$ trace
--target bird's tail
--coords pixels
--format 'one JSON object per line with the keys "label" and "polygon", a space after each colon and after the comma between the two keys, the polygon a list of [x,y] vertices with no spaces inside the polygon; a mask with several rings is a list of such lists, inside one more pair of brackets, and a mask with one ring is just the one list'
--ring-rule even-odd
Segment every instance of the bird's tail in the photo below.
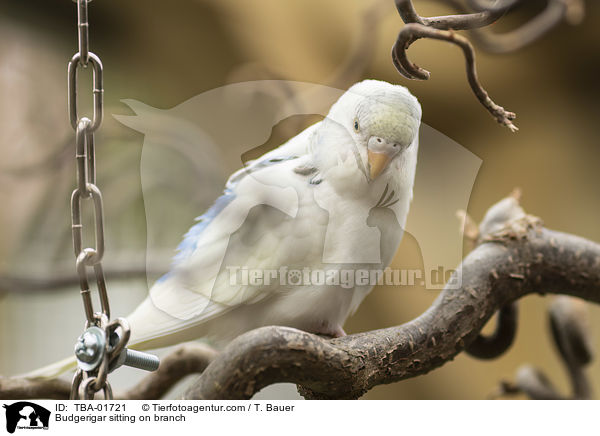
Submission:
{"label": "bird's tail", "polygon": [[77,366],[77,362],[75,356],[71,356],[61,360],[52,364],[46,366],[18,376],[16,377],[23,377],[33,379],[51,379],[56,378],[68,371],[73,369]]}
{"label": "bird's tail", "polygon": [[[48,365],[17,376],[15,377],[41,380],[54,379],[71,370],[74,370],[77,366],[77,362],[76,357],[73,355]],[[141,348],[135,345],[129,345],[129,348],[134,349]]]}
{"label": "bird's tail", "polygon": [[[195,339],[204,336],[202,331],[193,329],[196,320],[192,319],[185,321],[168,315],[153,304],[151,298],[147,298],[133,313],[126,317],[131,329],[131,335],[127,347],[138,351],[160,348]],[[19,376],[34,379],[50,379],[58,377],[68,371],[76,368],[77,364],[76,357],[72,356]]]}

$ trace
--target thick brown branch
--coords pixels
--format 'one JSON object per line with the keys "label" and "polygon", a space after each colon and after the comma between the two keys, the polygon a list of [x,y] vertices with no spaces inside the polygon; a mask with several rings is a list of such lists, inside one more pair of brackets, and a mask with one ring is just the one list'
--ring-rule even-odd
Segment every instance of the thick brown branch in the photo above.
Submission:
{"label": "thick brown branch", "polygon": [[49,399],[64,400],[69,398],[71,386],[69,382],[60,379],[40,380],[33,380],[22,378],[0,377],[0,399],[6,400],[23,399]]}
{"label": "thick brown branch", "polygon": [[217,352],[209,346],[202,344],[188,344],[181,347],[161,360],[160,368],[155,372],[148,375],[137,385],[121,395],[117,395],[117,399],[144,399],[146,400],[162,398],[175,384],[188,375],[202,373],[210,363],[217,356]]}
{"label": "thick brown branch", "polygon": [[456,273],[462,280],[458,290],[448,286],[424,314],[410,322],[400,326],[328,340],[295,329],[280,327],[267,327],[249,332],[233,341],[208,367],[186,394],[189,399],[248,398],[267,385],[280,382],[292,382],[303,386],[303,392],[314,398],[357,398],[376,385],[395,382],[426,373],[451,360],[471,343],[493,313],[510,302],[531,293],[564,293],[600,304],[600,245],[579,237],[545,229],[535,225],[522,227],[523,222],[506,229],[495,238],[489,238],[466,257]]}
{"label": "thick brown branch", "polygon": [[[395,382],[426,373],[444,364],[475,341],[482,327],[497,310],[530,293],[563,293],[600,304],[600,245],[576,236],[544,229],[539,219],[525,214],[513,195],[491,207],[479,227],[479,245],[465,258],[449,282],[460,285],[448,285],[426,312],[412,321],[401,326],[367,332],[330,340],[291,328],[271,326],[251,331],[237,338],[218,357],[211,351],[188,349],[166,358],[159,371],[119,398],[153,398],[161,396],[185,374],[204,371],[198,381],[186,393],[187,398],[227,398],[234,399],[249,398],[265,386],[279,382],[292,382],[300,385],[302,394],[310,398],[357,398],[376,385]],[[26,380],[0,378],[0,398],[48,397],[58,398],[68,393],[68,383],[53,381],[39,383]],[[579,365],[585,364],[591,355],[584,340],[570,338],[570,347]],[[530,388],[542,397],[554,395],[552,386],[540,376],[526,379],[535,382]],[[581,327],[569,320],[572,327],[570,337],[579,338]],[[587,393],[579,389],[579,396],[584,397]]]}

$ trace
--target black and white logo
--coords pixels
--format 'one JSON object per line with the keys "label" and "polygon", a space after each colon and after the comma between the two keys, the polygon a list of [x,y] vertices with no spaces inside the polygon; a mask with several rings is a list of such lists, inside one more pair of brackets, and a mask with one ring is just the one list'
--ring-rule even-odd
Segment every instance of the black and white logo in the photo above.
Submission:
{"label": "black and white logo", "polygon": [[48,429],[51,412],[45,408],[34,403],[25,401],[21,401],[9,405],[5,404],[2,406],[5,408],[6,420],[6,430],[10,433],[14,433],[16,429]]}

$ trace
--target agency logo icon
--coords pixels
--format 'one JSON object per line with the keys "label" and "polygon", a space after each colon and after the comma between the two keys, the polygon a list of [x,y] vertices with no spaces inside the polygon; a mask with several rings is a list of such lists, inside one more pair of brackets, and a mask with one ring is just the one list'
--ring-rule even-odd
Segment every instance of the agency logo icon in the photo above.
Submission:
{"label": "agency logo icon", "polygon": [[4,404],[6,419],[6,429],[8,433],[14,433],[16,429],[48,429],[51,412],[45,408],[32,402],[21,401],[9,405]]}

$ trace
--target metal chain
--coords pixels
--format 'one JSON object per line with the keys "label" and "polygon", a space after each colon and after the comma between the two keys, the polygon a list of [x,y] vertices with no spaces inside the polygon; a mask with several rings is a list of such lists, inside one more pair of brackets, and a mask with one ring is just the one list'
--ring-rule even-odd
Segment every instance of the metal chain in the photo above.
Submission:
{"label": "metal chain", "polygon": [[[123,317],[110,321],[110,310],[102,263],[104,252],[103,203],[101,191],[96,184],[95,149],[94,134],[101,124],[103,115],[103,66],[98,56],[89,51],[88,20],[87,5],[92,0],[72,0],[78,3],[78,21],[79,51],[73,56],[68,65],[68,102],[70,122],[76,134],[75,140],[77,171],[77,187],[73,192],[71,198],[71,213],[73,245],[86,319],[86,328],[76,344],[75,351],[79,368],[73,379],[70,399],[94,399],[96,393],[102,391],[105,399],[113,399],[112,389],[107,380],[108,374],[121,365],[130,366],[149,371],[158,369],[159,359],[155,356],[126,348],[130,335],[129,325]],[[91,119],[78,114],[77,94],[78,68],[87,66],[92,64],[93,82],[93,113]],[[93,204],[94,230],[94,248],[84,248],[84,231],[82,219],[82,202],[91,199]],[[101,312],[94,311],[88,279],[88,268],[93,268],[101,305]]]}
{"label": "metal chain", "polygon": [[[103,66],[98,56],[89,51],[88,18],[87,8],[89,0],[75,0],[78,6],[78,29],[79,51],[73,56],[68,65],[68,102],[70,122],[76,134],[77,187],[73,192],[71,198],[71,209],[73,245],[86,319],[86,331],[75,348],[86,352],[94,346],[95,353],[90,354],[96,361],[88,366],[80,367],[72,382],[71,399],[93,399],[96,392],[103,391],[105,399],[112,399],[112,390],[107,380],[110,365],[120,356],[129,338],[129,328],[125,321],[120,319],[110,322],[110,310],[102,264],[104,248],[103,204],[101,191],[96,185],[95,150],[94,133],[101,125],[103,114]],[[92,118],[81,116],[78,111],[77,96],[78,70],[80,66],[84,68],[91,64],[93,76],[93,111]],[[84,248],[83,242],[82,203],[90,198],[93,202],[94,232],[94,248]],[[93,268],[101,303],[101,313],[94,310],[88,278],[88,268]],[[88,331],[95,327],[97,341],[89,345],[89,334],[84,338]],[[121,329],[121,335],[115,335],[117,328]]]}

